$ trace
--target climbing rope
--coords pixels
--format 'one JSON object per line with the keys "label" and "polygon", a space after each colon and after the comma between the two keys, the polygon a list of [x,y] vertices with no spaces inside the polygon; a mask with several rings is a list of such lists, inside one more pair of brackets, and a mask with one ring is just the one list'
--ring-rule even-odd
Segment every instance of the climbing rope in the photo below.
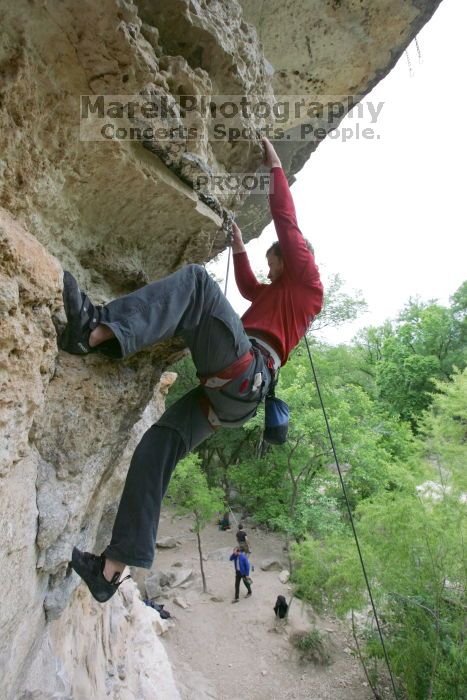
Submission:
{"label": "climbing rope", "polygon": [[228,247],[227,269],[226,272],[224,292],[224,296],[227,296],[227,292],[229,275],[231,258],[233,239],[233,234],[232,225],[235,219],[235,215],[231,212],[225,212],[224,215],[223,230],[225,234]]}
{"label": "climbing rope", "polygon": [[381,643],[387,668],[389,673],[395,698],[398,699],[397,692],[390,663],[385,644],[383,635],[378,616],[364,562],[355,526],[349,501],[338,458],[329,422],[322,397],[311,353],[307,337],[305,335],[305,341],[312,372],[325,421],[328,435],[335,461],[344,495],[348,513],[357,549],[370,600]]}
{"label": "climbing rope", "polygon": [[230,245],[229,243],[228,250],[227,268],[225,282],[224,295],[227,296],[227,291],[229,274],[231,257],[232,247],[231,243]]}
{"label": "climbing rope", "polygon": [[[414,75],[414,71],[412,66],[412,62],[409,53],[409,46],[405,51],[405,53],[408,65],[409,71],[409,77],[413,77]],[[422,62],[422,57],[420,48],[417,37],[416,36],[414,41],[417,54],[418,58],[418,63],[421,64]]]}

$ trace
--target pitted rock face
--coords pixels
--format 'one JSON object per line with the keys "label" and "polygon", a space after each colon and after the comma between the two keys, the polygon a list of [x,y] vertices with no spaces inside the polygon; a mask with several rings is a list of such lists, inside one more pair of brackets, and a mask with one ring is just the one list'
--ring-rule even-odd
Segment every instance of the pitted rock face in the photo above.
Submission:
{"label": "pitted rock face", "polygon": [[[192,188],[196,176],[209,171],[230,172],[234,166],[248,171],[259,166],[260,150],[257,144],[245,140],[237,144],[209,142],[209,123],[199,123],[200,138],[188,142],[177,140],[146,143],[114,140],[83,141],[80,129],[80,95],[99,96],[159,95],[170,101],[181,95],[209,96],[214,93],[271,93],[270,78],[264,74],[264,61],[254,29],[241,20],[241,8],[235,3],[215,4],[204,10],[203,28],[185,25],[182,3],[162,3],[172,14],[153,18],[161,23],[161,28],[143,22],[134,3],[113,0],[51,3],[40,7],[21,0],[13,7],[5,1],[1,3],[3,39],[0,60],[7,78],[3,87],[0,140],[3,163],[1,205],[23,220],[31,232],[72,271],[89,270],[85,280],[91,292],[102,297],[129,291],[186,263],[206,261],[223,246],[221,209],[206,205]],[[183,35],[187,46],[202,40],[207,61],[218,74],[217,80],[199,65],[192,65],[175,47],[169,30],[172,23]],[[223,204],[234,204],[228,194]],[[147,125],[158,126],[158,122],[146,120]]]}
{"label": "pitted rock face", "polygon": [[298,0],[286,4],[280,0],[253,3],[248,0],[240,0],[246,20],[255,26],[263,46],[265,56],[275,66],[273,85],[275,94],[312,96],[323,95],[343,96],[350,95],[365,95],[370,84],[387,71],[390,60],[402,51],[434,10],[438,2],[408,2],[401,0]]}
{"label": "pitted rock face", "polygon": [[[272,0],[268,2],[185,0],[158,3],[147,0],[51,0],[45,3],[0,0],[0,293],[0,492],[1,496],[0,561],[3,577],[0,647],[0,673],[4,698],[101,697],[104,690],[108,697],[169,698],[178,696],[152,621],[155,612],[138,606],[134,589],[106,609],[95,605],[68,566],[73,544],[99,553],[106,545],[132,453],[141,436],[163,411],[164,397],[175,378],[162,370],[181,347],[168,342],[120,363],[95,355],[80,359],[58,351],[56,330],[65,322],[61,300],[62,268],[74,273],[95,302],[102,303],[189,263],[208,261],[226,245],[220,227],[226,212],[233,209],[248,241],[268,220],[266,197],[245,197],[231,192],[201,193],[195,187],[200,175],[256,172],[263,157],[254,131],[266,125],[265,117],[239,117],[238,126],[251,129],[251,136],[239,141],[214,140],[215,119],[211,109],[194,121],[199,137],[194,140],[85,140],[79,96],[158,96],[172,105],[182,96],[244,95],[271,105],[280,94],[358,96],[364,96],[387,72],[439,4],[439,0]],[[285,170],[291,178],[311,155],[315,145],[291,140],[277,145]],[[117,640],[126,637],[129,648],[152,648],[157,657],[128,656]],[[157,117],[127,119],[131,127],[158,127]],[[300,125],[300,118],[290,117],[283,127],[292,135]],[[144,674],[149,666],[155,672],[148,683]],[[174,123],[182,123],[183,113],[173,116]]]}

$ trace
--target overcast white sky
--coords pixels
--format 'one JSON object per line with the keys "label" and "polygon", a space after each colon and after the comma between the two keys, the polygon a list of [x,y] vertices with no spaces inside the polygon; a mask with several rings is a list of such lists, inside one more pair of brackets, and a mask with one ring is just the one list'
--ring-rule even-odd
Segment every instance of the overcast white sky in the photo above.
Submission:
{"label": "overcast white sky", "polygon": [[[413,72],[411,77],[406,56],[402,56],[395,68],[365,99],[384,104],[375,127],[379,140],[352,139],[344,143],[339,139],[326,138],[299,174],[292,190],[301,230],[313,243],[324,283],[328,274],[339,273],[346,280],[346,290],[361,289],[370,311],[356,323],[323,332],[323,338],[333,343],[348,342],[359,328],[395,317],[410,296],[420,295],[423,299],[438,298],[443,304],[467,277],[466,170],[467,109],[465,28],[467,24],[467,2],[463,0],[444,0],[432,19],[417,36],[422,58],[420,64],[414,42],[408,49]],[[272,223],[247,248],[254,271],[266,272],[265,251],[276,237]],[[227,295],[240,315],[248,305],[237,293],[232,274]],[[220,263],[213,268],[217,276],[225,275],[225,260],[223,255]],[[341,126],[355,126],[356,118],[346,117]],[[371,123],[366,110],[362,128]]]}

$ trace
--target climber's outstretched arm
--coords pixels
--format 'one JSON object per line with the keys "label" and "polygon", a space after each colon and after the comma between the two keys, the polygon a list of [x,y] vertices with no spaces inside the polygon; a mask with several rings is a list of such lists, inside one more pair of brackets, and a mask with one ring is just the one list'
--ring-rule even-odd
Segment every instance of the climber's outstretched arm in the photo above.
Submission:
{"label": "climber's outstretched arm", "polygon": [[233,222],[232,226],[233,234],[233,241],[232,245],[234,265],[235,277],[238,288],[243,297],[249,301],[253,301],[263,285],[257,280],[251,268],[243,241],[241,231],[237,225]]}
{"label": "climber's outstretched arm", "polygon": [[280,245],[281,253],[285,268],[290,276],[297,280],[308,284],[319,283],[319,273],[313,255],[306,242],[298,225],[295,207],[286,176],[282,168],[281,162],[273,146],[267,138],[262,139],[265,150],[264,164],[271,169],[272,180],[271,185],[271,192],[269,196],[270,207]]}

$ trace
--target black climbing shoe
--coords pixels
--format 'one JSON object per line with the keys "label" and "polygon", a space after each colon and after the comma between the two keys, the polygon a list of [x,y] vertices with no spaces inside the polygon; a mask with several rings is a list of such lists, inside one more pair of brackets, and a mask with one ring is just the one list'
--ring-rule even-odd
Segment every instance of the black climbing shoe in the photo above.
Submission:
{"label": "black climbing shoe", "polygon": [[103,603],[110,599],[116,592],[121,584],[131,576],[127,576],[119,582],[120,573],[116,572],[113,576],[112,581],[108,581],[104,576],[103,572],[105,564],[105,557],[103,554],[99,556],[86,552],[82,552],[74,546],[72,554],[71,566],[76,573],[85,581],[92,595],[98,602]]}
{"label": "black climbing shoe", "polygon": [[99,324],[98,311],[89,298],[85,293],[81,291],[75,278],[68,271],[64,271],[64,276],[63,299],[67,320],[67,324],[61,336],[59,343],[62,350],[72,354],[83,355],[95,351],[95,348],[89,346],[89,338],[91,331]]}

